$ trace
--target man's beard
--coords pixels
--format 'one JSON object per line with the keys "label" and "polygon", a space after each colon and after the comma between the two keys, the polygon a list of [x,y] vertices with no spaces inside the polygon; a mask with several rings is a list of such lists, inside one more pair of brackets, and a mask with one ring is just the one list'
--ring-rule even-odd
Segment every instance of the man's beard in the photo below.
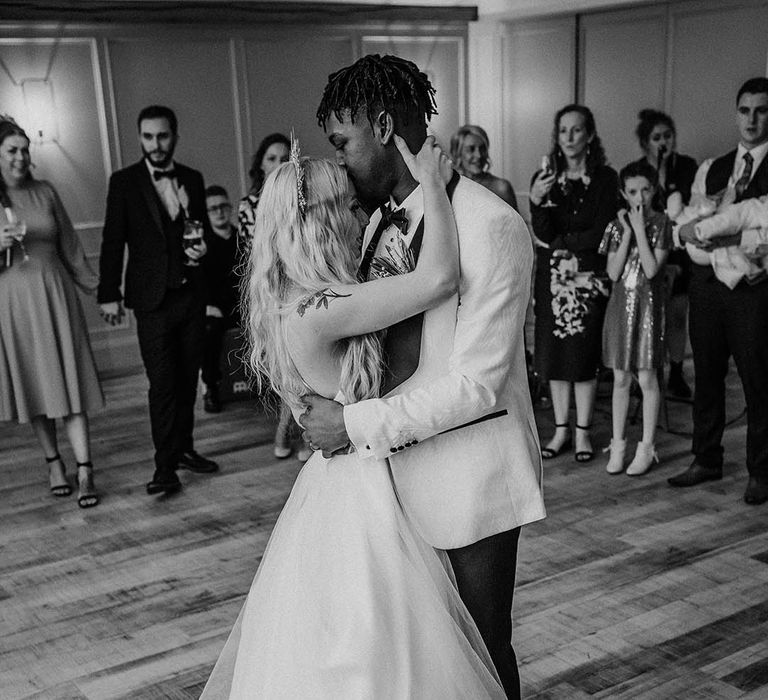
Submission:
{"label": "man's beard", "polygon": [[[164,151],[147,151],[142,147],[142,152],[144,157],[153,167],[160,168],[164,168],[171,164],[173,155],[173,151],[166,152]],[[161,161],[157,161],[150,156],[154,155],[162,153],[164,157]]]}

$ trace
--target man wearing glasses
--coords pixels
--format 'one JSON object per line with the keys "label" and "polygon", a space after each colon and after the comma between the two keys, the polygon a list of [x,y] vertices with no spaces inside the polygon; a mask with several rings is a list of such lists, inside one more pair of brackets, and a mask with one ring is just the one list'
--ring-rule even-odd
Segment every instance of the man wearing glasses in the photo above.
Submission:
{"label": "man wearing glasses", "polygon": [[231,222],[232,206],[226,190],[218,185],[211,185],[205,190],[207,213],[213,234],[207,241],[208,252],[204,260],[208,289],[208,303],[206,307],[206,320],[202,372],[202,379],[205,386],[204,401],[204,410],[209,413],[219,413],[222,407],[219,392],[221,377],[220,357],[225,331],[239,325],[239,284],[236,228]]}

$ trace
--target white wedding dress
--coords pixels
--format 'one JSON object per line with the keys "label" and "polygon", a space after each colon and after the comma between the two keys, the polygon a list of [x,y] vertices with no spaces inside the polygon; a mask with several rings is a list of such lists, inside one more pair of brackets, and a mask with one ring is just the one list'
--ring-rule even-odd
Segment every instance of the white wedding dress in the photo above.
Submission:
{"label": "white wedding dress", "polygon": [[202,700],[229,698],[255,700],[502,700],[505,696],[484,643],[457,592],[447,555],[432,548],[418,536],[401,508],[386,461],[360,460],[355,453],[325,459],[317,452],[302,469],[274,529],[240,615],[203,692]]}

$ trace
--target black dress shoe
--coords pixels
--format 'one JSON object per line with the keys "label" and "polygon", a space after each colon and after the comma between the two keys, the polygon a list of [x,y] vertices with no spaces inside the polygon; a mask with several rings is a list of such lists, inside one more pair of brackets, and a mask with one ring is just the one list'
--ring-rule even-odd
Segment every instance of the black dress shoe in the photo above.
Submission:
{"label": "black dress shoe", "polygon": [[163,493],[169,495],[181,491],[182,485],[178,477],[174,471],[166,471],[156,470],[151,481],[146,486],[147,494],[152,495]]}
{"label": "black dress shoe", "polygon": [[668,483],[672,486],[677,487],[691,487],[709,481],[713,481],[722,479],[722,468],[711,468],[705,467],[694,461],[687,470],[675,476],[668,479]]}
{"label": "black dress shoe", "polygon": [[212,473],[218,471],[219,467],[217,463],[202,456],[193,450],[182,453],[178,461],[178,468],[189,470],[196,473]]}
{"label": "black dress shoe", "polygon": [[759,505],[768,501],[768,483],[758,481],[755,477],[749,477],[748,484],[744,496],[745,503],[752,505]]}
{"label": "black dress shoe", "polygon": [[214,385],[210,385],[204,394],[203,399],[203,407],[205,412],[210,413],[219,413],[222,409],[222,405],[219,397],[218,386]]}

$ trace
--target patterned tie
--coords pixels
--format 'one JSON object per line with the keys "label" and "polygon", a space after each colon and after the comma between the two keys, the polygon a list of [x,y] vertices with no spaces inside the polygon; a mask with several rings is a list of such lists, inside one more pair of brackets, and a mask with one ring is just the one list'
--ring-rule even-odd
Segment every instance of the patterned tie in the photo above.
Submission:
{"label": "patterned tie", "polygon": [[753,158],[749,152],[746,152],[743,157],[744,165],[742,173],[735,185],[736,199],[737,201],[741,199],[749,183],[751,177],[753,164]]}

